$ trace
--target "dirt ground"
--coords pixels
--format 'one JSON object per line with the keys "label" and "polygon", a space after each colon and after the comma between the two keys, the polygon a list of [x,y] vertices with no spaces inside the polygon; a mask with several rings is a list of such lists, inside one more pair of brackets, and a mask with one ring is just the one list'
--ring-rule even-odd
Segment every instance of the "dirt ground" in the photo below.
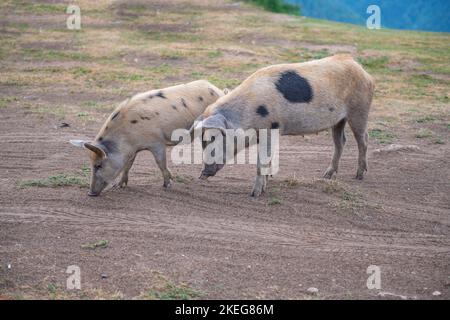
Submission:
{"label": "dirt ground", "polygon": [[[75,107],[94,100],[113,105],[134,91],[117,92],[95,91],[85,84],[84,90],[76,90],[60,81],[33,85],[0,84],[2,97],[19,97],[0,109],[0,299],[126,298],[287,299],[450,299],[450,151],[449,130],[440,123],[428,125],[440,135],[443,143],[435,144],[413,137],[420,124],[409,122],[395,125],[396,144],[418,147],[385,152],[386,145],[371,137],[369,147],[369,171],[363,181],[355,180],[358,148],[349,130],[337,180],[327,181],[320,179],[332,156],[332,142],[329,131],[306,137],[281,137],[280,172],[270,180],[267,194],[255,199],[249,196],[256,168],[251,165],[234,165],[224,168],[217,176],[206,181],[197,180],[201,165],[168,165],[176,178],[171,190],[162,189],[162,178],[150,152],[141,152],[131,170],[129,185],[126,189],[112,190],[94,198],[88,197],[86,184],[48,187],[31,186],[27,181],[47,178],[63,172],[86,179],[87,158],[83,151],[69,145],[69,139],[94,137],[109,110],[93,110],[88,121],[77,115],[78,109],[63,115],[33,110],[62,101]],[[3,63],[4,70],[57,66],[55,62],[31,60],[24,64],[13,56]],[[81,269],[81,290],[66,290],[67,268],[75,264]],[[367,267],[377,265],[381,272],[381,289],[367,289]],[[381,119],[380,112],[387,106],[378,98],[373,107],[372,124]],[[91,248],[85,245],[107,240],[107,245]],[[319,289],[317,296],[306,293],[311,286]],[[176,81],[172,75],[164,80],[165,85]],[[132,55],[122,63],[133,63]],[[60,127],[61,122],[69,123],[69,127]],[[186,79],[181,73],[176,80]],[[106,88],[115,84],[106,82]]]}

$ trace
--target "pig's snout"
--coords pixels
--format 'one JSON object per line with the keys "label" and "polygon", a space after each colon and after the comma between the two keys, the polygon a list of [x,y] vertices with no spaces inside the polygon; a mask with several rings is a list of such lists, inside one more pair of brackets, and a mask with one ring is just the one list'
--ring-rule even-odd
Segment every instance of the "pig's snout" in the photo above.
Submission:
{"label": "pig's snout", "polygon": [[205,173],[202,172],[200,176],[199,177],[200,180],[207,180],[210,176],[214,176],[213,174],[209,174]]}

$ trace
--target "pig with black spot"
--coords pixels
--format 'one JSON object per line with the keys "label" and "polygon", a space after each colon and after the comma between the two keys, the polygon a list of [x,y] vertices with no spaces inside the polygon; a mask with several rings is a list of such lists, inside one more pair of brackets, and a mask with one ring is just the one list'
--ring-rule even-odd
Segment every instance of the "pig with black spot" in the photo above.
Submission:
{"label": "pig with black spot", "polygon": [[138,152],[148,150],[152,153],[162,173],[164,181],[163,187],[170,187],[172,182],[172,176],[167,167],[166,154],[166,147],[175,144],[171,139],[172,130],[191,127],[194,121],[208,106],[224,95],[222,91],[204,79],[188,83],[157,90],[153,90],[138,94],[120,104],[108,118],[93,141],[71,140],[72,144],[86,149],[91,165],[91,176],[89,196],[97,196],[120,175],[119,187],[125,187],[128,182],[128,174]]}
{"label": "pig with black spot", "polygon": [[[302,135],[316,133],[331,128],[335,148],[331,163],[323,175],[329,180],[338,170],[339,162],[345,142],[344,127],[348,123],[358,144],[358,165],[356,178],[360,180],[367,169],[368,117],[374,91],[374,80],[350,55],[336,55],[327,58],[301,63],[275,65],[264,68],[254,73],[235,89],[208,107],[198,119],[199,123],[196,127],[202,127],[203,134],[212,129],[220,129],[225,135],[226,129],[256,129],[278,129],[281,135]],[[260,162],[258,161],[257,173],[251,196],[258,196],[265,192],[268,176],[261,173]],[[216,174],[223,166],[222,162],[205,164],[201,177],[205,179]]]}

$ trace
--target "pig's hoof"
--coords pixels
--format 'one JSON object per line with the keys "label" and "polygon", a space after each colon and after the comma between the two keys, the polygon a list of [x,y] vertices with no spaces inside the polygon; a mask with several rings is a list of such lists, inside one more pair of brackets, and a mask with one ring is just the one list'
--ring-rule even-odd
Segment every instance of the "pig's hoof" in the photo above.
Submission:
{"label": "pig's hoof", "polygon": [[259,197],[263,192],[264,194],[264,189],[266,189],[262,186],[255,187],[257,186],[255,186],[252,191],[251,194],[252,197]]}
{"label": "pig's hoof", "polygon": [[125,181],[126,180],[122,181],[121,179],[121,181],[113,185],[113,188],[124,188],[126,187],[128,182],[127,180]]}
{"label": "pig's hoof", "polygon": [[363,178],[364,172],[362,172],[358,171],[355,178],[358,180],[363,180]]}
{"label": "pig's hoof", "polygon": [[327,179],[331,179],[336,172],[333,168],[331,168],[331,167],[327,169],[323,176],[323,178]]}
{"label": "pig's hoof", "polygon": [[119,183],[119,188],[125,188],[127,186],[128,182],[129,181],[122,181],[120,182]]}
{"label": "pig's hoof", "polygon": [[164,182],[163,187],[169,189],[171,188],[173,184],[172,185],[172,180],[171,180]]}
{"label": "pig's hoof", "polygon": [[367,172],[367,169],[359,169],[358,168],[357,173],[355,178],[358,180],[363,180],[363,177],[366,170]]}

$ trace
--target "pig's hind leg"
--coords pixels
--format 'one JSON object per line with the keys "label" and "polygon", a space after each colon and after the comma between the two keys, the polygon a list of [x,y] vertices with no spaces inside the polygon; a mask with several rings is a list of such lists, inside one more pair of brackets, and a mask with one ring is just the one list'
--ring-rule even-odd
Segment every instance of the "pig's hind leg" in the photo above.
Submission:
{"label": "pig's hind leg", "polygon": [[166,148],[165,144],[158,144],[150,148],[150,150],[153,154],[155,158],[155,160],[163,175],[164,181],[164,182],[163,186],[166,188],[170,188],[172,185],[172,176],[170,172],[167,167],[166,152]]}
{"label": "pig's hind leg", "polygon": [[347,120],[343,119],[332,128],[332,134],[335,147],[333,156],[332,161],[330,165],[326,171],[323,177],[327,179],[331,179],[336,172],[337,174],[338,170],[339,162],[341,157],[346,140],[344,130]]}

